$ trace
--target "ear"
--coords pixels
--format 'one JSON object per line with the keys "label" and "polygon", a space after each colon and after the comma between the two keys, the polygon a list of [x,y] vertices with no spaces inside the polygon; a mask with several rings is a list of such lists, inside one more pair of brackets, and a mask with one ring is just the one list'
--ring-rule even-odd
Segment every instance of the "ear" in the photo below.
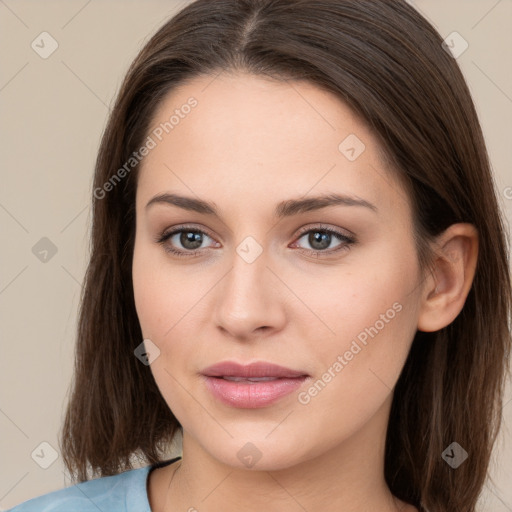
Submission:
{"label": "ear", "polygon": [[451,226],[438,237],[434,244],[435,257],[432,268],[424,282],[417,327],[419,331],[430,332],[437,331],[452,323],[461,311],[471,287],[475,273],[478,257],[478,232],[472,224],[458,223]]}

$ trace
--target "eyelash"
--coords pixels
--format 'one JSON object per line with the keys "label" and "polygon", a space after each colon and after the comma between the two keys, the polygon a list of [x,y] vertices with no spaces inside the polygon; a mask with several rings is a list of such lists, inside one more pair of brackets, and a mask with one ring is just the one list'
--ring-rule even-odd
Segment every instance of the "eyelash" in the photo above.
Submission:
{"label": "eyelash", "polygon": [[[331,228],[321,225],[311,228],[304,228],[299,231],[297,241],[306,234],[313,232],[327,233],[337,238],[342,244],[335,249],[327,250],[312,250],[299,248],[300,252],[323,254],[331,255],[339,252],[349,250],[351,246],[356,243],[356,239]],[[203,234],[213,239],[208,233],[202,230],[184,225],[185,226],[179,226],[168,232],[164,232],[155,239],[155,242],[161,244],[166,252],[170,253],[178,257],[193,257],[198,256],[204,249],[198,249],[194,251],[189,250],[187,251],[178,250],[170,247],[165,244],[170,238],[176,234],[183,232],[189,232]]]}

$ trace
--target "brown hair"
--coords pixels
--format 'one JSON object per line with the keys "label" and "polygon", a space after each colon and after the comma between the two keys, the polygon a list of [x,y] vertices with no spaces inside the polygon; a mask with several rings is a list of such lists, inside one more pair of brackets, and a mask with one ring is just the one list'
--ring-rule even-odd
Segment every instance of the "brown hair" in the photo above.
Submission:
{"label": "brown hair", "polygon": [[[92,247],[81,300],[73,386],[61,434],[61,447],[66,467],[77,481],[87,480],[88,464],[93,475],[108,476],[133,467],[131,457],[136,453],[149,463],[159,462],[181,427],[159,392],[149,367],[140,363],[133,352],[143,339],[134,304],[131,269],[134,244],[136,168],[106,193],[96,193],[144,142],[156,108],[171,89],[199,75],[239,70],[280,80],[304,79],[337,95],[362,117],[375,134],[395,172],[407,182],[413,208],[419,259],[423,269],[429,265],[428,242],[456,221],[474,224],[479,234],[479,258],[474,282],[462,311],[452,324],[435,333],[418,332],[394,392],[386,443],[385,476],[392,493],[400,499],[433,512],[452,510],[473,512],[487,475],[491,452],[500,426],[503,387],[509,360],[511,336],[508,322],[512,301],[506,237],[480,124],[467,86],[454,58],[443,49],[440,34],[404,0],[198,0],[185,7],[153,36],[133,62],[122,85],[101,142],[94,176]],[[453,470],[440,455],[455,440],[468,452],[470,461]]]}

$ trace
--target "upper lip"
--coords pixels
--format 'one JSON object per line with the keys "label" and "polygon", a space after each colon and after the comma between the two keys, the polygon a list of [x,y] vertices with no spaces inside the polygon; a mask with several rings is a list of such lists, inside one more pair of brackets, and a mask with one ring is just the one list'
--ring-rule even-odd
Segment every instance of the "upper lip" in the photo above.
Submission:
{"label": "upper lip", "polygon": [[231,361],[223,361],[208,367],[202,371],[202,374],[211,377],[222,377],[227,376],[251,378],[252,377],[265,377],[288,378],[294,378],[308,375],[304,372],[291,369],[268,362],[256,362],[244,365]]}

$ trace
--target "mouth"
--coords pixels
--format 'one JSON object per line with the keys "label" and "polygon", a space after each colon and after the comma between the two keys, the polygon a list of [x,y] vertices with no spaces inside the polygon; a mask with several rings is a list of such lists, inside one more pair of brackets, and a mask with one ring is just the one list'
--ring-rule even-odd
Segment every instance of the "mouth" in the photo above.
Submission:
{"label": "mouth", "polygon": [[248,377],[250,378],[231,376],[211,376],[214,378],[221,378],[225,380],[236,382],[257,382],[270,381],[279,379],[284,377]]}
{"label": "mouth", "polygon": [[206,386],[213,396],[226,405],[233,407],[251,409],[265,407],[273,404],[298,389],[309,376],[306,372],[292,369],[266,362],[260,362],[244,365],[229,361],[225,361],[209,367],[202,371]]}
{"label": "mouth", "polygon": [[230,380],[236,379],[253,381],[268,380],[283,378],[294,378],[308,376],[306,372],[295,370],[282,366],[267,362],[257,362],[246,365],[242,365],[231,361],[225,361],[216,364],[205,369],[202,373],[206,376],[224,378]]}

